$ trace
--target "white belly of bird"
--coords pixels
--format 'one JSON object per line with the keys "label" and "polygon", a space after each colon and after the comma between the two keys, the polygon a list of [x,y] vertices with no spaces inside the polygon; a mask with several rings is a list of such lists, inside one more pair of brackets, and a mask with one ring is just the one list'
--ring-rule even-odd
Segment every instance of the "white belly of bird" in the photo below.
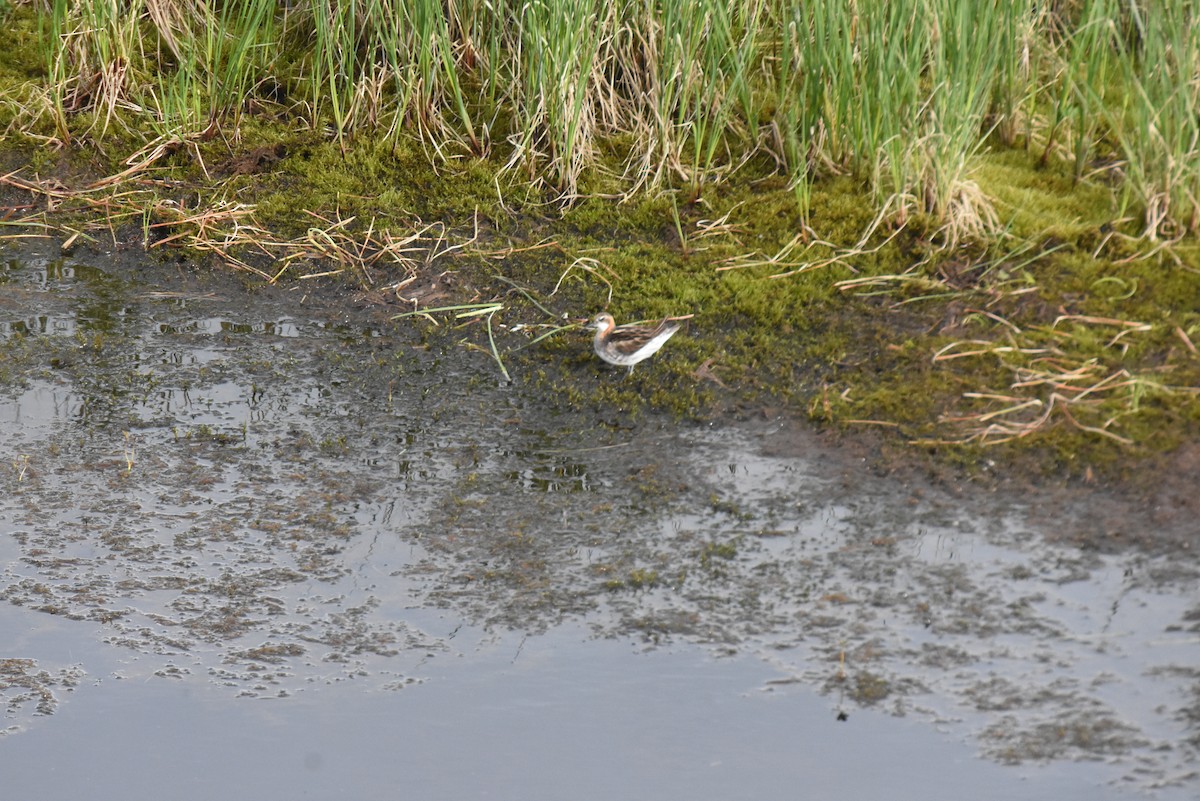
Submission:
{"label": "white belly of bird", "polygon": [[602,348],[599,344],[600,338],[598,335],[595,351],[604,361],[617,366],[630,367],[648,358],[660,350],[663,345],[675,332],[678,328],[668,328],[649,340],[639,349],[630,353],[623,353],[615,349]]}

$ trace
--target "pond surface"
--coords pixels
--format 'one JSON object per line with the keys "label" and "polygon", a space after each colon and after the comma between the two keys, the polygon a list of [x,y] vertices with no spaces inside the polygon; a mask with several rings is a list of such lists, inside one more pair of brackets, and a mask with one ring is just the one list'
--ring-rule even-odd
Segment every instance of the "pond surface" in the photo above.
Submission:
{"label": "pond surface", "polygon": [[[60,255],[43,243],[4,251],[0,282],[0,774],[13,798],[72,799],[120,792],[123,799],[243,797],[514,799],[795,798],[798,786],[817,798],[963,799],[986,787],[988,799],[1193,799],[1200,791],[1200,567],[1186,535],[1170,551],[1096,547],[1095,529],[1136,542],[1154,517],[1083,495],[1037,499],[889,474],[794,422],[765,418],[701,424],[619,409],[577,408],[524,377],[543,355],[530,348],[504,384],[474,331],[449,332],[307,286],[248,291],[235,280],[182,266],[133,264],[125,254]],[[653,360],[632,376],[584,360],[567,366],[585,386],[622,380],[653,388]]]}

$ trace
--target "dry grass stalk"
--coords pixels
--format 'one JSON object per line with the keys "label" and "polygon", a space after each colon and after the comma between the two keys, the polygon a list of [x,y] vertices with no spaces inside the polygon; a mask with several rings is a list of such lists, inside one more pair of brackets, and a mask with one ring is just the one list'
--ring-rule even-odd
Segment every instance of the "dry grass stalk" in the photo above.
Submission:
{"label": "dry grass stalk", "polygon": [[[1200,393],[1200,388],[1169,386],[1105,364],[1098,358],[1079,359],[1068,355],[1056,347],[1020,347],[1016,345],[1000,345],[982,340],[961,340],[941,348],[933,357],[936,363],[967,357],[989,355],[1002,359],[1021,358],[1024,363],[1008,366],[1013,375],[1007,392],[965,392],[963,398],[985,404],[985,410],[969,414],[944,414],[941,420],[964,431],[962,438],[945,440],[920,440],[920,444],[960,444],[972,442],[993,445],[1027,437],[1063,422],[1079,430],[1107,438],[1125,445],[1135,444],[1133,440],[1114,431],[1114,427],[1121,418],[1137,412],[1144,397],[1151,393]],[[1150,326],[1128,321],[1065,315],[1058,319],[1125,326],[1125,333],[1150,331]],[[1097,419],[1095,423],[1085,422],[1084,416]],[[1118,344],[1115,339],[1107,343],[1110,347]]]}
{"label": "dry grass stalk", "polygon": [[[220,203],[200,211],[185,210],[173,201],[155,197],[151,190],[110,191],[117,187],[126,186],[180,142],[165,140],[147,151],[125,171],[74,190],[53,179],[27,179],[14,172],[0,177],[0,183],[44,198],[50,211],[76,206],[103,213],[105,226],[114,234],[116,224],[149,215],[157,221],[145,227],[147,248],[176,246],[214,255],[227,265],[274,283],[301,261],[337,266],[335,270],[323,270],[322,276],[350,270],[367,286],[375,285],[374,271],[385,270],[392,276],[397,269],[410,276],[475,240],[451,244],[444,223],[418,224],[405,234],[377,230],[373,219],[364,233],[353,230],[355,218],[330,219],[308,212],[317,223],[296,239],[279,239],[256,222],[254,206],[236,203]],[[32,214],[11,224],[43,228],[47,232],[72,229],[55,228]],[[253,262],[273,262],[271,272]],[[82,233],[74,230],[64,249]],[[150,240],[150,232],[161,233],[161,238]]]}
{"label": "dry grass stalk", "polygon": [[615,280],[619,280],[619,276],[610,268],[604,265],[597,260],[589,257],[581,257],[576,259],[563,271],[550,294],[552,296],[557,293],[570,274],[577,268],[603,282],[609,288],[605,306],[611,303],[613,294],[613,283],[603,273],[607,273]]}

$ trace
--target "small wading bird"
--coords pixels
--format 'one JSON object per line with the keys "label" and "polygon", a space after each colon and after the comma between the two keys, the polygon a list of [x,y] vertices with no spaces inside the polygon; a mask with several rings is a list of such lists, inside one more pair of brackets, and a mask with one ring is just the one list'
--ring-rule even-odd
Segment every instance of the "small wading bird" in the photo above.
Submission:
{"label": "small wading bird", "polygon": [[665,319],[655,325],[644,325],[630,324],[617,326],[613,317],[607,313],[599,313],[585,328],[595,331],[593,342],[595,352],[601,359],[610,364],[628,367],[630,375],[635,364],[648,358],[658,351],[668,339],[678,331],[682,320],[692,316]]}

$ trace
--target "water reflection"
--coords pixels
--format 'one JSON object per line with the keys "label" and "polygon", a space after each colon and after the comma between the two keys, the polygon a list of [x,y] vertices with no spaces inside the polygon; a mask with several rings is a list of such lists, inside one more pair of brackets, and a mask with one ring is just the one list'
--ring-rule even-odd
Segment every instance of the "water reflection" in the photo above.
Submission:
{"label": "water reflection", "polygon": [[[835,710],[879,739],[843,743],[879,755],[918,742],[900,785],[921,789],[920,754],[956,765],[963,785],[1020,788],[1019,776],[961,756],[981,749],[997,762],[1020,761],[1044,781],[1104,797],[1103,782],[1128,776],[1141,787],[1165,783],[1164,797],[1190,798],[1196,731],[1188,712],[1200,650],[1192,629],[1198,582],[1196,566],[1134,553],[1109,557],[1054,545],[1022,516],[1020,503],[907,487],[846,462],[796,429],[777,424],[701,427],[651,416],[616,430],[523,387],[501,391],[475,379],[489,357],[454,347],[432,355],[373,322],[332,324],[333,310],[300,317],[286,298],[243,297],[233,284],[150,289],[67,261],[22,267],[9,261],[0,282],[0,310],[24,307],[6,323],[0,399],[0,533],[2,625],[47,631],[14,639],[37,664],[9,666],[27,684],[46,667],[41,686],[56,719],[81,670],[94,680],[70,730],[143,748],[129,711],[150,704],[233,732],[248,713],[230,698],[287,698],[279,719],[324,721],[356,708],[376,723],[339,728],[348,742],[385,742],[421,753],[416,722],[390,741],[376,708],[447,729],[439,737],[474,730],[480,706],[499,709],[484,731],[522,720],[528,748],[552,751],[563,709],[606,720],[614,742],[659,719],[689,722],[665,729],[680,765],[696,752],[744,764],[749,740],[778,758],[730,775],[766,794],[798,777],[773,767],[829,738]],[[29,760],[49,764],[46,740],[65,733],[27,703],[10,703]],[[709,720],[692,712],[751,690],[768,704]],[[669,785],[660,763],[631,766],[638,786]],[[609,707],[624,693],[639,700],[643,715],[619,716]],[[522,695],[489,678],[507,671],[529,686]],[[466,762],[495,764],[487,746],[477,741]],[[713,701],[699,688],[715,673],[726,682]],[[666,669],[636,653],[683,654]],[[423,758],[444,766],[462,757],[432,748]],[[723,797],[699,780],[688,797]]]}

